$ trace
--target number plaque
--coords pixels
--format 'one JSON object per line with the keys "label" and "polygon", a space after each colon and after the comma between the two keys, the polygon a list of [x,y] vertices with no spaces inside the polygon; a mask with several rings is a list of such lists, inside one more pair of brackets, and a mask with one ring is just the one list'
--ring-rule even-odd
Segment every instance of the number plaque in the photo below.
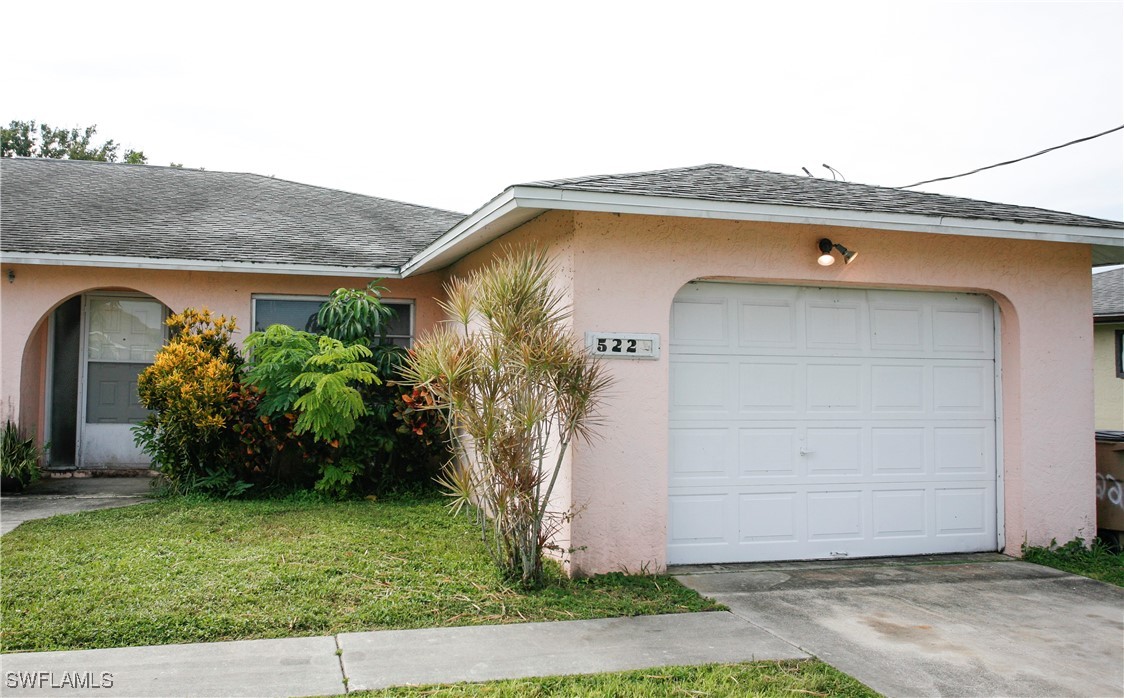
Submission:
{"label": "number plaque", "polygon": [[658,333],[626,333],[604,332],[587,332],[585,336],[587,348],[592,355],[605,358],[658,359],[660,350]]}

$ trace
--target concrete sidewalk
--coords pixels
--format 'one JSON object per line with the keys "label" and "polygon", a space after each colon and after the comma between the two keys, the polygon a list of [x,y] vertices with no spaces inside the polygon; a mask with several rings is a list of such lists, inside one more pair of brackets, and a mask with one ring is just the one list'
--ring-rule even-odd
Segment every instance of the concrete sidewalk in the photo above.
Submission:
{"label": "concrete sidewalk", "polygon": [[[321,696],[403,685],[607,672],[675,665],[808,658],[806,653],[730,613],[712,612],[576,621],[354,633],[320,637],[3,655],[4,695],[89,696],[94,685],[102,696]],[[23,687],[38,681],[39,688]],[[88,687],[74,687],[76,680]]]}
{"label": "concrete sidewalk", "polygon": [[26,493],[17,495],[0,497],[0,534],[7,533],[26,521],[85,511],[121,507],[141,503],[151,497],[153,477],[145,476],[132,477],[80,477],[38,480],[31,485]]}

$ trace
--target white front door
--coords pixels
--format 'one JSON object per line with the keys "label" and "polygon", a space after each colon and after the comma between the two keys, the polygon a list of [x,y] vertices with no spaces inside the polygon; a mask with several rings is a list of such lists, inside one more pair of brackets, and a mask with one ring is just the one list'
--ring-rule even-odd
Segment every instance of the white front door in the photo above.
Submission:
{"label": "white front door", "polygon": [[143,296],[98,294],[84,297],[83,346],[80,370],[83,387],[79,403],[80,424],[78,440],[78,467],[147,467],[150,461],[134,444],[131,428],[148,414],[137,397],[137,376],[151,363],[164,340],[164,306],[158,301]]}
{"label": "white front door", "polygon": [[676,296],[671,317],[668,562],[694,563],[833,558],[997,550],[997,515],[994,302],[980,295],[706,283],[692,283]]}

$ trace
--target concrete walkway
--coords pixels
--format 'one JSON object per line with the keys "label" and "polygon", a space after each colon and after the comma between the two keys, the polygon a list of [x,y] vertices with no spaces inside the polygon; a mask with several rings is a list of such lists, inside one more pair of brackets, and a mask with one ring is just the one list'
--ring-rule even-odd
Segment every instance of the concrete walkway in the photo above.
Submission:
{"label": "concrete walkway", "polygon": [[[674,665],[807,658],[805,653],[729,612],[712,612],[579,621],[355,633],[321,637],[2,655],[5,684],[3,695],[89,696],[94,685],[99,696],[321,696],[393,686],[616,671]],[[85,682],[87,687],[74,688],[75,678]],[[37,681],[41,688],[22,687]]]}
{"label": "concrete walkway", "polygon": [[1124,696],[1124,589],[997,554],[885,560],[783,563],[725,567],[680,568],[676,579],[727,606],[742,618],[830,664],[887,696]]}
{"label": "concrete walkway", "polygon": [[42,479],[33,483],[25,494],[0,497],[0,535],[7,533],[25,521],[84,511],[121,507],[144,502],[151,494],[152,477],[82,477],[76,478]]}

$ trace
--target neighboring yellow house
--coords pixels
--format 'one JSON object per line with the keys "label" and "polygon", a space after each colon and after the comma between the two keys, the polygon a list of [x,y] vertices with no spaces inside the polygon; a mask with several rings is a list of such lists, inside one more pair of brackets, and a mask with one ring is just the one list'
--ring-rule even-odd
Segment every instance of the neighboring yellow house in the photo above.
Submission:
{"label": "neighboring yellow house", "polygon": [[1099,430],[1124,431],[1124,347],[1124,267],[1093,274],[1094,362],[1095,428]]}

